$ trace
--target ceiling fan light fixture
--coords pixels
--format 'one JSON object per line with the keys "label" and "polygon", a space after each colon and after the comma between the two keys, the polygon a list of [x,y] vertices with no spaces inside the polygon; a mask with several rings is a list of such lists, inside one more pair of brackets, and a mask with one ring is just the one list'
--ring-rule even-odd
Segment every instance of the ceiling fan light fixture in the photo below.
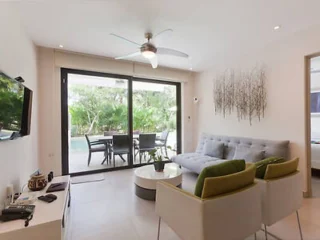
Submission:
{"label": "ceiling fan light fixture", "polygon": [[152,51],[143,51],[142,54],[145,58],[150,59],[154,58],[155,57],[155,53]]}

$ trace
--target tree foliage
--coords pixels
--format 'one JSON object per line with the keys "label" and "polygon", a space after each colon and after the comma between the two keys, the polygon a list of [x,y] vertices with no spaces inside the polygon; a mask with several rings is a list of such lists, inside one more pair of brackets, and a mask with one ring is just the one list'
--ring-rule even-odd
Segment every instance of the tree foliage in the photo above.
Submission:
{"label": "tree foliage", "polygon": [[[95,86],[79,85],[71,85],[69,88],[69,111],[71,119],[72,131],[73,136],[86,134],[103,134],[104,131],[115,131],[121,133],[128,133],[128,90],[125,88],[116,88]],[[175,87],[169,86],[164,88],[164,91],[133,90],[133,130],[143,132],[158,132],[167,129],[172,130],[176,128],[176,111],[175,113],[176,102]]]}
{"label": "tree foliage", "polygon": [[23,87],[9,78],[1,74],[0,75],[0,132],[3,127],[3,129],[18,131],[20,130],[22,114],[23,102]]}

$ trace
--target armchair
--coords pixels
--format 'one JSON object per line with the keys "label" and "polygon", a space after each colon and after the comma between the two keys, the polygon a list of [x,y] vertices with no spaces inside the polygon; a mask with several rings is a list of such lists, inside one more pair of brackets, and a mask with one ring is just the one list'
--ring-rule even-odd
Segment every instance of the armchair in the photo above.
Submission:
{"label": "armchair", "polygon": [[295,212],[296,214],[299,230],[301,240],[303,239],[298,210],[301,206],[303,197],[302,190],[302,176],[300,172],[296,170],[298,165],[298,159],[294,159],[283,163],[268,165],[266,173],[264,179],[258,180],[256,181],[260,182],[261,188],[262,210],[262,223],[264,224],[265,232],[265,238],[268,239],[267,226],[270,226],[284,218]]}
{"label": "armchair", "polygon": [[[156,212],[159,216],[158,235],[158,240],[160,239],[160,234],[161,220],[165,221],[181,239],[188,240],[208,240],[219,239],[228,240],[243,239],[253,234],[259,230],[261,225],[261,212],[260,189],[258,184],[254,180],[254,174],[250,174],[249,184],[243,185],[237,189],[227,186],[230,191],[223,191],[220,187],[217,191],[221,194],[205,197],[203,194],[201,198],[194,195],[169,184],[164,182],[158,182],[157,186],[156,201]],[[248,171],[253,171],[249,168],[241,172],[220,177],[210,178],[211,183],[220,183],[224,181],[231,182],[235,182],[243,176]],[[206,178],[204,189],[206,188],[208,178]]]}

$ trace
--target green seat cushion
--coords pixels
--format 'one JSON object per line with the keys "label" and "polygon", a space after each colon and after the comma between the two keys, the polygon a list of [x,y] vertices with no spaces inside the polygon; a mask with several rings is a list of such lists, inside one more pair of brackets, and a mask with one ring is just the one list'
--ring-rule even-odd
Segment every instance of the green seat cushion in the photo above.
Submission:
{"label": "green seat cushion", "polygon": [[205,179],[204,187],[203,190],[201,198],[205,199],[206,198],[211,198],[219,195],[233,193],[249,186],[253,184],[254,182],[256,170],[256,166],[253,164],[249,165],[248,165],[246,169],[242,171],[235,173],[223,176],[217,177],[210,177]]}
{"label": "green seat cushion", "polygon": [[243,160],[230,160],[219,164],[207,167],[203,169],[198,177],[196,185],[194,194],[199,197],[201,197],[205,180],[206,178],[211,177],[217,177],[226,175],[231,174],[242,171],[245,169],[245,161]]}
{"label": "green seat cushion", "polygon": [[272,179],[284,177],[293,173],[297,171],[298,166],[299,162],[299,158],[295,158],[295,159],[289,161],[283,162],[285,163],[272,164],[268,165],[267,168],[264,178],[265,179]]}
{"label": "green seat cushion", "polygon": [[285,159],[280,157],[270,157],[255,163],[256,167],[256,178],[258,178],[263,179],[268,165],[271,164],[281,163],[285,162]]}

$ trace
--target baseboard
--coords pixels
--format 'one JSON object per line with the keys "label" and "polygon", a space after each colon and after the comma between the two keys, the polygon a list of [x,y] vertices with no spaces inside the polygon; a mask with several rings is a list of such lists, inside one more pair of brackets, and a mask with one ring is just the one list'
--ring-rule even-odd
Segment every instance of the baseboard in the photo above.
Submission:
{"label": "baseboard", "polygon": [[312,197],[309,192],[303,192],[303,196],[304,198],[308,198]]}

